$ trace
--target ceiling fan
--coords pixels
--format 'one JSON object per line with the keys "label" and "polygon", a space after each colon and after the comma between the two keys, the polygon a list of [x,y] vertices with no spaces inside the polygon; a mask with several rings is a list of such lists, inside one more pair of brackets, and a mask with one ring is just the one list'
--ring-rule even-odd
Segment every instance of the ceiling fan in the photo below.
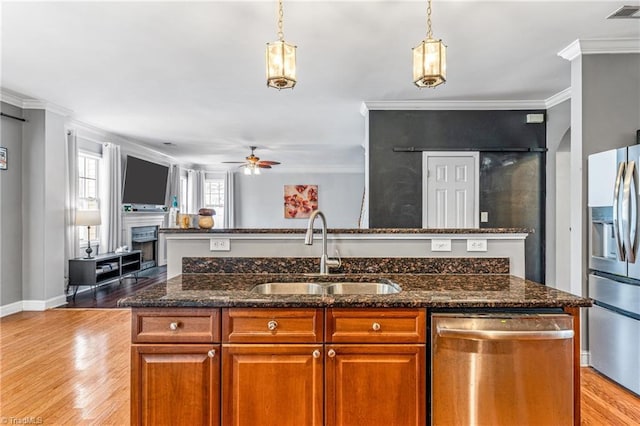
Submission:
{"label": "ceiling fan", "polygon": [[253,153],[258,148],[255,146],[250,146],[251,154],[244,159],[247,161],[226,161],[222,163],[232,164],[237,163],[241,164],[240,168],[244,168],[244,174],[250,175],[251,174],[260,174],[260,169],[270,169],[274,165],[279,165],[280,163],[276,161],[262,160]]}

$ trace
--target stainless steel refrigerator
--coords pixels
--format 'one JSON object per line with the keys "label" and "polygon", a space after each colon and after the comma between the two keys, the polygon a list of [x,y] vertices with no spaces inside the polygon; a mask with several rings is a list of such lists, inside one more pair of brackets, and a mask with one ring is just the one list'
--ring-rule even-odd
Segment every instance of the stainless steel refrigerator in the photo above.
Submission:
{"label": "stainless steel refrigerator", "polygon": [[623,148],[594,154],[588,157],[588,201],[590,221],[588,295],[596,302],[588,313],[588,339],[591,365],[597,370],[635,393],[640,394],[640,279],[639,224],[638,203],[640,199],[639,173],[640,161],[640,144]]}

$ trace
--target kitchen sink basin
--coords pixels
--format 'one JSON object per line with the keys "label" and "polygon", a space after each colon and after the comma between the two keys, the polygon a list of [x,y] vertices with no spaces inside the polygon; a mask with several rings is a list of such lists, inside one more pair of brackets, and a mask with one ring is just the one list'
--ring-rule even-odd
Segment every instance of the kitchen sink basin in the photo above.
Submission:
{"label": "kitchen sink basin", "polygon": [[265,294],[315,294],[320,295],[324,293],[324,288],[321,284],[306,282],[271,282],[254,286],[250,291],[254,293]]}
{"label": "kitchen sink basin", "polygon": [[397,284],[381,282],[339,282],[327,285],[326,290],[325,288],[327,294],[394,294],[400,292],[401,288]]}
{"label": "kitchen sink basin", "polygon": [[323,283],[323,284],[311,282],[271,282],[254,286],[251,290],[252,293],[271,295],[300,294],[307,295],[318,295],[329,294],[333,295],[350,294],[373,294],[377,295],[398,293],[402,290],[397,284],[389,282],[341,282]]}

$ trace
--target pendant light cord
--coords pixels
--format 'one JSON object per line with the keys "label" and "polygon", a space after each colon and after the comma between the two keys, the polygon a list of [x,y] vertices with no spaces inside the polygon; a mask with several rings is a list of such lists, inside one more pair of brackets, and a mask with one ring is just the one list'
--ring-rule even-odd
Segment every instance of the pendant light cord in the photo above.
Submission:
{"label": "pendant light cord", "polygon": [[432,32],[431,13],[432,9],[431,8],[431,0],[428,0],[427,15],[427,39],[431,39],[432,37]]}
{"label": "pendant light cord", "polygon": [[282,0],[279,0],[279,7],[278,20],[277,24],[278,26],[278,30],[277,34],[279,38],[280,41],[284,41],[283,28],[283,4]]}

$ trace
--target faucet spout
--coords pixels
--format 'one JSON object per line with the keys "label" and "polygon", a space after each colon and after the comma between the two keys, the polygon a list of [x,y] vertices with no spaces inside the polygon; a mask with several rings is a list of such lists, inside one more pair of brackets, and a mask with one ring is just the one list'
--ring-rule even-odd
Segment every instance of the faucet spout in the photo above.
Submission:
{"label": "faucet spout", "polygon": [[313,227],[316,217],[320,217],[322,224],[322,252],[320,260],[320,274],[329,274],[329,267],[339,267],[341,262],[336,259],[330,259],[327,254],[327,224],[325,215],[319,210],[314,210],[309,218],[304,244],[309,245],[313,245]]}

